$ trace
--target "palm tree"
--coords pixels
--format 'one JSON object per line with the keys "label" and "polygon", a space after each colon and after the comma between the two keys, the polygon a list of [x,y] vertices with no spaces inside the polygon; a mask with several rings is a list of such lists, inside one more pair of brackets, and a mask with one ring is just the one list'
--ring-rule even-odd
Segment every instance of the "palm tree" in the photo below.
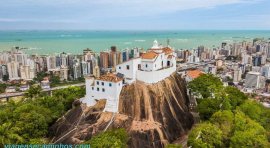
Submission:
{"label": "palm tree", "polygon": [[30,87],[25,93],[25,97],[28,98],[32,98],[30,99],[35,98],[39,96],[40,96],[40,95],[42,91],[42,89],[39,85],[37,86],[34,85]]}
{"label": "palm tree", "polygon": [[23,138],[14,131],[17,129],[13,128],[12,127],[12,123],[10,122],[6,122],[8,123],[5,123],[1,125],[0,126],[0,147],[4,147],[5,144],[10,144],[21,143],[23,142]]}

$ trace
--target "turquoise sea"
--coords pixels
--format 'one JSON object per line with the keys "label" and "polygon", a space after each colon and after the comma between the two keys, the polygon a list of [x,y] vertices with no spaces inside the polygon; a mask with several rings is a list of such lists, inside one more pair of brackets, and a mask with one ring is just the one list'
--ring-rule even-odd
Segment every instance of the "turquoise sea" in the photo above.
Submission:
{"label": "turquoise sea", "polygon": [[216,31],[206,30],[202,31],[198,30],[189,30],[187,31],[0,31],[0,51],[7,50],[11,49],[13,46],[17,46],[29,48],[26,52],[28,53],[49,54],[62,52],[64,51],[70,53],[78,54],[82,53],[82,49],[88,48],[92,49],[97,52],[108,49],[113,45],[117,46],[119,50],[126,48],[141,47],[146,49],[152,46],[152,42],[156,39],[162,44],[166,44],[168,38],[171,46],[177,49],[188,49],[195,48],[201,45],[208,47],[219,46],[223,42],[230,42],[246,40],[248,41],[254,38],[261,38],[270,39],[270,30],[263,30],[257,31],[247,30],[243,31],[215,30]]}

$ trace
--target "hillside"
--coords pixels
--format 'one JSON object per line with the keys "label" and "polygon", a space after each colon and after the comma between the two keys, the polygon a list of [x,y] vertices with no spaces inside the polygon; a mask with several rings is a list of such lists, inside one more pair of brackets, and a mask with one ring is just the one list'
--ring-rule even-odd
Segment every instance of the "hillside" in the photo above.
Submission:
{"label": "hillside", "polygon": [[51,128],[52,134],[55,137],[51,140],[56,143],[80,143],[103,131],[108,128],[125,128],[128,132],[130,137],[129,146],[132,147],[162,147],[164,144],[172,142],[186,133],[192,126],[194,121],[192,116],[189,112],[188,106],[189,102],[186,92],[186,85],[183,79],[181,79],[179,75],[175,74],[166,79],[155,84],[147,85],[141,82],[137,82],[131,85],[126,86],[122,89],[119,104],[119,113],[115,113],[102,112],[106,102],[105,100],[100,101],[93,107],[88,107],[78,102],[74,102],[74,107],[54,124]]}

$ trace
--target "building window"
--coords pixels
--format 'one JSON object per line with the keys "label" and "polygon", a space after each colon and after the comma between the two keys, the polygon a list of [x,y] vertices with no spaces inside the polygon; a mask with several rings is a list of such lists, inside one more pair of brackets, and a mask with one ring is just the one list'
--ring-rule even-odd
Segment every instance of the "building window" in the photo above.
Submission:
{"label": "building window", "polygon": [[110,88],[112,85],[112,83],[109,83]]}
{"label": "building window", "polygon": [[92,87],[92,90],[94,90],[94,87]]}
{"label": "building window", "polygon": [[104,86],[104,82],[101,82],[101,85]]}
{"label": "building window", "polygon": [[129,70],[129,65],[126,65],[127,70]]}
{"label": "building window", "polygon": [[121,69],[120,65],[119,68],[120,69]]}
{"label": "building window", "polygon": [[102,92],[105,92],[105,90],[106,89],[102,88]]}
{"label": "building window", "polygon": [[97,91],[99,91],[99,88],[97,88]]}
{"label": "building window", "polygon": [[99,81],[97,81],[97,85],[99,85]]}

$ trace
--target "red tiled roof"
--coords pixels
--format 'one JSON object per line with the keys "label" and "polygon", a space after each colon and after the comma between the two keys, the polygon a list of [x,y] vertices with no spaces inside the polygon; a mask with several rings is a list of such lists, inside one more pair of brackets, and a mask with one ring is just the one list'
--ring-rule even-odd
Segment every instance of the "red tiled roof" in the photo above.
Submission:
{"label": "red tiled roof", "polygon": [[98,80],[105,81],[114,82],[118,82],[123,80],[123,78],[118,77],[114,74],[111,73],[103,75],[96,79]]}
{"label": "red tiled roof", "polygon": [[142,59],[153,59],[157,57],[159,55],[153,51],[149,51],[149,52],[142,54]]}
{"label": "red tiled roof", "polygon": [[188,71],[187,72],[187,76],[188,76],[194,79],[198,77],[204,73],[199,70],[190,70]]}
{"label": "red tiled roof", "polygon": [[172,49],[168,47],[166,47],[162,48],[162,49],[165,54],[166,55],[167,55],[173,52],[173,50]]}
{"label": "red tiled roof", "polygon": [[166,56],[167,55],[173,52],[173,50],[169,47],[162,47],[164,48],[154,49],[153,48],[148,50],[153,51],[162,50],[163,54],[164,52]]}

